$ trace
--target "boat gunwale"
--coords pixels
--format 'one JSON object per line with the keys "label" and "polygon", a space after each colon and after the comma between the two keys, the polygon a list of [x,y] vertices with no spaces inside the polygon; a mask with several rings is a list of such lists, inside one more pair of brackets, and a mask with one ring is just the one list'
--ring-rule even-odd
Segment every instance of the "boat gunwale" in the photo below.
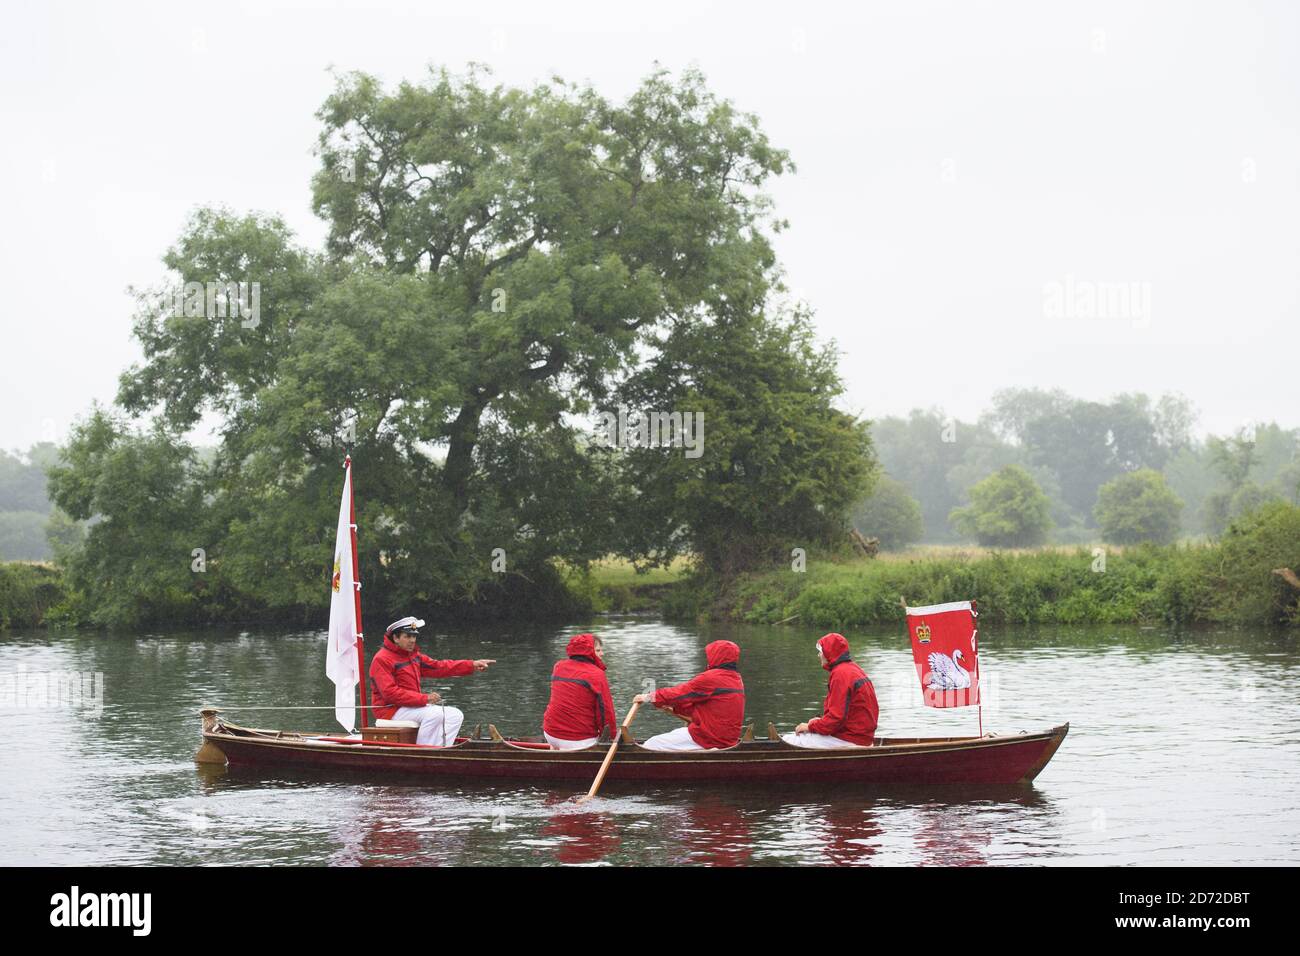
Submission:
{"label": "boat gunwale", "polygon": [[[1029,781],[1043,769],[1063,741],[1070,727],[1068,722],[1042,731],[982,737],[905,738],[910,742],[831,750],[798,747],[779,740],[742,741],[731,748],[682,753],[648,750],[637,743],[635,750],[619,751],[628,758],[623,764],[796,762],[883,759],[891,756],[969,751],[1042,741],[1048,744],[1040,760],[1024,777]],[[203,737],[219,747],[221,742],[230,740],[271,749],[289,749],[319,752],[323,748],[346,746],[361,752],[391,757],[404,756],[424,760],[449,759],[471,763],[508,761],[518,763],[556,762],[587,763],[606,751],[597,745],[579,750],[551,750],[517,747],[506,741],[468,739],[449,747],[390,746],[382,742],[348,744],[326,739],[329,735],[247,728],[222,721],[218,729],[202,731]]]}

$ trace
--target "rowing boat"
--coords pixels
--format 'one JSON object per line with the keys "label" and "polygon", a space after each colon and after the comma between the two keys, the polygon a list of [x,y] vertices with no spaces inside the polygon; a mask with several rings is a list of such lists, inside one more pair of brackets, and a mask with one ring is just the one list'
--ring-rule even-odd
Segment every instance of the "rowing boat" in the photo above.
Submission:
{"label": "rowing boat", "polygon": [[[769,783],[844,782],[885,785],[1028,784],[1041,772],[1064,740],[1069,723],[1040,732],[976,737],[878,738],[873,746],[839,750],[817,750],[786,745],[769,725],[768,739],[755,739],[750,727],[740,743],[728,749],[670,753],[646,750],[627,732],[607,774],[610,781],[759,782]],[[197,756],[199,761],[265,769],[305,769],[380,775],[549,781],[590,781],[608,749],[607,743],[576,751],[558,751],[541,742],[505,739],[492,728],[490,738],[462,737],[451,747],[438,747],[337,735],[248,728],[225,721],[215,707],[202,710],[204,742]]]}

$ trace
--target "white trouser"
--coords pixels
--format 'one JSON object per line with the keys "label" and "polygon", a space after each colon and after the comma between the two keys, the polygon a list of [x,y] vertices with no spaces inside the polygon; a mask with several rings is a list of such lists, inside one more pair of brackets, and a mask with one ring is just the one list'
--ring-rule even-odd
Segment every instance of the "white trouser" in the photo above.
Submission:
{"label": "white trouser", "polygon": [[707,749],[701,746],[690,736],[688,727],[684,726],[672,731],[651,737],[640,745],[647,749],[659,751],[697,751]]}
{"label": "white trouser", "polygon": [[596,744],[598,740],[598,737],[576,740],[567,740],[562,738],[554,737],[543,730],[543,734],[546,740],[554,749],[561,750],[575,750],[588,748]]}
{"label": "white trouser", "polygon": [[420,724],[417,736],[417,743],[422,745],[449,746],[453,745],[464,720],[464,714],[457,708],[443,705],[428,705],[421,707],[399,707],[392,719],[399,720],[416,721]]}
{"label": "white trouser", "polygon": [[796,746],[813,749],[834,749],[855,748],[861,746],[833,736],[809,732],[801,734],[792,733],[784,734],[780,737],[784,742]]}

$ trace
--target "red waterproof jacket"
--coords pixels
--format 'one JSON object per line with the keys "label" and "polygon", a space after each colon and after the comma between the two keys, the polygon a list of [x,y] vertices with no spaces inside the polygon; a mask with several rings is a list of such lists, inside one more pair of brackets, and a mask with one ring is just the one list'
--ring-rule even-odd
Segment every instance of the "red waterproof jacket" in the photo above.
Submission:
{"label": "red waterproof jacket", "polygon": [[706,749],[727,748],[737,745],[741,735],[745,704],[744,685],[738,670],[739,648],[735,643],[723,640],[710,643],[705,649],[709,669],[682,684],[656,691],[653,700],[654,705],[691,718],[688,731],[695,742]]}
{"label": "red waterproof jacket", "polygon": [[852,661],[847,640],[837,632],[826,635],[817,642],[826,661],[825,669],[829,671],[828,692],[824,702],[824,715],[809,722],[809,730],[814,733],[833,736],[851,743],[867,746],[872,745],[878,721],[878,704],[872,683],[860,666]]}
{"label": "red waterproof jacket", "polygon": [[382,647],[372,660],[369,671],[372,712],[377,719],[392,719],[398,707],[421,707],[427,705],[427,694],[421,691],[421,678],[436,677],[467,676],[474,672],[473,660],[434,660],[414,649],[410,654],[403,651],[386,636]]}
{"label": "red waterproof jacket", "polygon": [[570,640],[566,649],[567,659],[556,662],[552,674],[550,699],[543,718],[543,729],[548,735],[565,740],[582,740],[599,736],[603,727],[608,727],[612,734],[617,732],[616,717],[604,664],[595,656],[595,639],[593,634],[580,634]]}

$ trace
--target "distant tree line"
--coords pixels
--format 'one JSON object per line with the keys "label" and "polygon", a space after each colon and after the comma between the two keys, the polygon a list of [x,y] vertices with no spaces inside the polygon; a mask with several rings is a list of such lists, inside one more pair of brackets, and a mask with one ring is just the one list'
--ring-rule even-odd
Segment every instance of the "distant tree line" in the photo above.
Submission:
{"label": "distant tree line", "polygon": [[83,529],[65,514],[52,507],[47,488],[47,469],[57,464],[60,448],[53,442],[41,442],[32,446],[25,452],[0,450],[0,560],[37,561],[50,561],[60,548],[73,547],[83,534]]}
{"label": "distant tree line", "polygon": [[873,424],[872,435],[885,477],[854,512],[854,524],[862,533],[879,537],[884,547],[904,547],[911,543],[972,541],[991,546],[1031,546],[1045,542],[1074,543],[1102,540],[1119,544],[1221,535],[1233,520],[1271,501],[1300,502],[1300,431],[1269,422],[1245,425],[1233,434],[1198,440],[1193,433],[1197,413],[1184,396],[1125,393],[1105,402],[1079,400],[1060,390],[1008,389],[996,393],[992,408],[973,423],[951,419],[938,409],[914,410],[908,417],[884,417]]}

